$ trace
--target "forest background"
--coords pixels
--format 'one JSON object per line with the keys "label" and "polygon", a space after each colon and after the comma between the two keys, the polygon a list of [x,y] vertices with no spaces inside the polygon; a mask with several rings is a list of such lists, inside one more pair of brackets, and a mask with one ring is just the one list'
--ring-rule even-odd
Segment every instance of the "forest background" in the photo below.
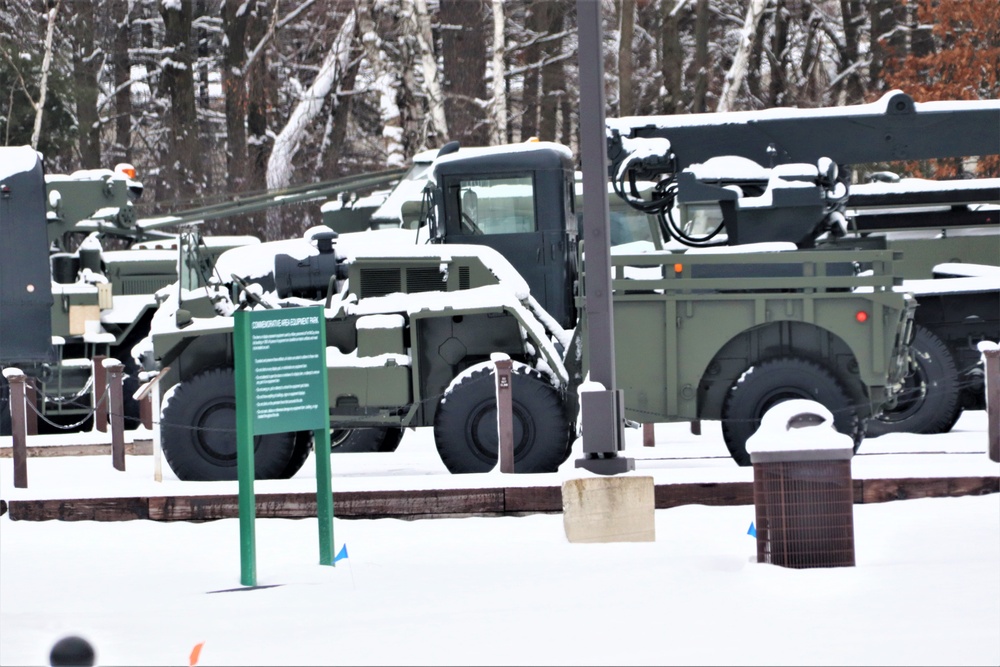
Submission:
{"label": "forest background", "polygon": [[[466,146],[519,142],[531,137],[560,142],[579,152],[576,0],[0,0],[0,143],[33,146],[44,155],[49,173],[111,167],[123,161],[135,165],[146,190],[138,204],[140,216],[166,214],[258,192],[406,165],[415,153],[456,139]],[[997,99],[1000,86],[1000,3],[995,0],[588,0],[602,3],[607,117],[859,104],[899,87],[921,102],[945,99]],[[320,219],[317,205],[265,216],[206,222],[208,233],[253,234],[265,240],[292,237]]]}

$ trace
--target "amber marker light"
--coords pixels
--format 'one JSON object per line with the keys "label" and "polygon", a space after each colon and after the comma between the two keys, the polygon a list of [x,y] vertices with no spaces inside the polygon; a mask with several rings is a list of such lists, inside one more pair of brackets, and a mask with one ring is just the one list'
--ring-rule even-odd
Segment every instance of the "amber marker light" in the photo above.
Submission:
{"label": "amber marker light", "polygon": [[675,273],[679,274],[682,273],[683,269],[683,265],[680,263],[675,263],[673,268],[674,268]]}
{"label": "amber marker light", "polygon": [[864,311],[858,311],[855,316],[856,320],[860,323],[865,323],[868,319],[868,313]]}

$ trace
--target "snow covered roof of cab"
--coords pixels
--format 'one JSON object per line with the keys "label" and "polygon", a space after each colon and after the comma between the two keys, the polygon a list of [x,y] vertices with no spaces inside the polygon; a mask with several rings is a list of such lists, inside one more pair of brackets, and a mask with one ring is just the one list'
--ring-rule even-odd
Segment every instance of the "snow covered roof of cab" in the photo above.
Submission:
{"label": "snow covered roof of cab", "polygon": [[31,171],[41,159],[40,154],[29,146],[19,146],[15,147],[3,147],[3,158],[0,162],[0,179],[7,178],[16,174]]}
{"label": "snow covered roof of cab", "polygon": [[441,171],[448,173],[459,173],[468,161],[488,156],[502,156],[509,157],[514,161],[521,159],[525,161],[545,159],[555,154],[563,162],[573,163],[573,155],[569,148],[559,143],[538,141],[527,141],[522,143],[493,146],[462,148],[457,152],[435,158],[429,178],[433,179],[435,174]]}

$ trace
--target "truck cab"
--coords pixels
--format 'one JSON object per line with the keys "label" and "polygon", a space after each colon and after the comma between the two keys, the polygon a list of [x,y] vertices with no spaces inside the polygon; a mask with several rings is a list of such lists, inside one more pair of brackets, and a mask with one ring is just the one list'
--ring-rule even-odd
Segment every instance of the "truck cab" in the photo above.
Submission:
{"label": "truck cab", "polygon": [[577,260],[578,231],[575,210],[573,158],[569,150],[561,145],[548,142],[529,142],[501,148],[468,149],[440,157],[434,163],[428,188],[432,202],[428,223],[431,243],[483,245],[494,249],[509,259],[527,283],[533,295],[563,328],[572,328],[577,320],[574,291],[578,273]]}

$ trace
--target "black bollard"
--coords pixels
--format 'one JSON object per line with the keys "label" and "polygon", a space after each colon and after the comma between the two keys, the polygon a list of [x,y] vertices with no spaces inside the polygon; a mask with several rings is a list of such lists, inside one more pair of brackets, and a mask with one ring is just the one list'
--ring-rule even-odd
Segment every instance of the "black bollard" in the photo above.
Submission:
{"label": "black bollard", "polygon": [[93,646],[86,640],[77,636],[67,636],[56,642],[50,653],[50,667],[93,667],[96,663],[96,656]]}

